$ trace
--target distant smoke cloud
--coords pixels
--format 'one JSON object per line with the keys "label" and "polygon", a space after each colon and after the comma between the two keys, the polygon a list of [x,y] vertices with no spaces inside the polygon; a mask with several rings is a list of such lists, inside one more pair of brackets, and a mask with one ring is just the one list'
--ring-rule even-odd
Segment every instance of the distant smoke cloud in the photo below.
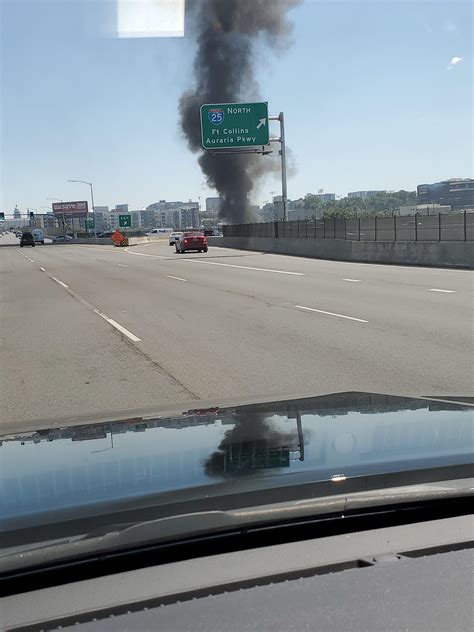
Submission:
{"label": "distant smoke cloud", "polygon": [[259,156],[236,154],[214,155],[201,149],[200,116],[200,106],[205,103],[226,103],[261,99],[255,74],[256,54],[256,44],[262,42],[273,48],[280,48],[288,43],[291,26],[287,18],[287,11],[299,4],[301,0],[189,0],[189,7],[197,34],[198,47],[194,63],[195,87],[183,94],[180,100],[181,126],[190,148],[194,152],[202,151],[198,161],[209,186],[216,189],[223,199],[222,217],[235,222],[244,222],[251,219],[249,208],[249,196],[255,184],[262,175],[275,167],[273,160]]}

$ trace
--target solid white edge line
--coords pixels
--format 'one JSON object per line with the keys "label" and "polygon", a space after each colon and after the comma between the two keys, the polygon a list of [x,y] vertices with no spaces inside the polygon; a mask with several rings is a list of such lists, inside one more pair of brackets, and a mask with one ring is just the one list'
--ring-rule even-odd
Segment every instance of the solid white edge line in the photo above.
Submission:
{"label": "solid white edge line", "polygon": [[121,325],[114,320],[110,318],[103,313],[99,309],[94,309],[94,312],[115,328],[134,342],[141,342],[141,339]]}
{"label": "solid white edge line", "polygon": [[369,321],[362,319],[348,316],[317,309],[307,307],[299,305],[295,305],[296,308],[303,310],[315,312],[337,317],[363,323],[368,323]]}
{"label": "solid white edge line", "polygon": [[241,266],[233,264],[228,264],[215,262],[205,261],[195,259],[193,260],[182,260],[188,263],[197,263],[201,264],[214,265],[226,267],[237,268],[246,270],[259,271],[273,273],[290,275],[297,276],[307,276],[306,273],[294,272],[277,270],[273,269],[269,269],[246,266]]}
{"label": "solid white edge line", "polygon": [[441,289],[433,288],[429,288],[429,291],[437,292],[442,293],[454,293],[457,291],[451,290]]}
{"label": "solid white edge line", "polygon": [[68,285],[61,281],[55,277],[51,277],[53,281],[54,281],[60,285],[65,288],[68,288]]}
{"label": "solid white edge line", "polygon": [[349,282],[353,282],[357,283],[362,281],[358,279],[343,278],[343,281]]}
{"label": "solid white edge line", "polygon": [[152,254],[142,253],[131,251],[127,248],[125,248],[124,251],[125,252],[132,255],[139,256],[155,258],[162,259],[169,259],[169,257],[165,256],[156,255]]}
{"label": "solid white edge line", "polygon": [[166,278],[168,278],[180,281],[187,282],[188,282],[188,280],[183,278],[173,276],[169,275],[165,275]]}

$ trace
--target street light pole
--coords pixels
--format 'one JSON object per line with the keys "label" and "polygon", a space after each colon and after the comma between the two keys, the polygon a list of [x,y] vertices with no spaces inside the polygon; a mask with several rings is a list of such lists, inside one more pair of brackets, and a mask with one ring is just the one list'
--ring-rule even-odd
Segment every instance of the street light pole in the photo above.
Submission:
{"label": "street light pole", "polygon": [[[66,233],[66,225],[64,213],[62,213],[62,218],[61,216],[63,228],[63,232]],[[55,201],[63,203],[63,200],[58,198],[52,197],[46,197],[47,200]],[[57,228],[60,229],[61,227],[61,223],[58,217],[57,218]],[[53,213],[54,215],[54,211],[53,209]]]}
{"label": "street light pole", "polygon": [[87,185],[90,186],[91,194],[92,210],[94,226],[94,236],[96,240],[97,238],[97,231],[95,215],[94,199],[93,194],[93,183],[91,182],[79,180],[68,180],[68,182],[75,183],[82,183]]}

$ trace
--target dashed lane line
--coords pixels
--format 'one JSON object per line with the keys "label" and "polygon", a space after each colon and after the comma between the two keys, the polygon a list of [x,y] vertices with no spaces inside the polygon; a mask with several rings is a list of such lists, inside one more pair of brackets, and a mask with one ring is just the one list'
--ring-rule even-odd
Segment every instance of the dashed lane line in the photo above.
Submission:
{"label": "dashed lane line", "polygon": [[103,313],[97,309],[92,310],[99,316],[124,335],[134,342],[141,342],[141,339],[121,325],[114,320],[110,318]]}
{"label": "dashed lane line", "polygon": [[52,275],[51,279],[61,286],[65,288],[68,288],[68,285],[63,282],[55,277],[53,276]]}
{"label": "dashed lane line", "polygon": [[369,321],[362,319],[345,315],[340,314],[308,307],[303,306],[299,305],[295,305],[295,307],[301,310],[309,311],[340,318],[354,321],[364,323],[368,323]]}
{"label": "dashed lane line", "polygon": [[429,291],[441,293],[456,293],[456,291],[452,290],[443,289],[433,288],[429,288]]}
{"label": "dashed lane line", "polygon": [[187,282],[188,282],[188,280],[183,278],[169,275],[165,275],[166,278],[168,278],[180,281]]}

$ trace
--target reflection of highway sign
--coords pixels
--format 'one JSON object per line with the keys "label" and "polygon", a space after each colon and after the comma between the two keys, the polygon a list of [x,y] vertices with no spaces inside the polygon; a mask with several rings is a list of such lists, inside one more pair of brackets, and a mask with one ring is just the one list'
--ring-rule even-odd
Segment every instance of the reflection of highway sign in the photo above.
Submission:
{"label": "reflection of highway sign", "polygon": [[119,215],[119,227],[123,228],[127,227],[131,227],[131,215],[127,214],[129,215]]}
{"label": "reflection of highway sign", "polygon": [[265,102],[255,103],[208,104],[201,105],[201,124],[202,144],[203,148],[212,150],[261,146],[269,144],[268,115],[268,104]]}
{"label": "reflection of highway sign", "polygon": [[[225,464],[224,468],[226,472],[248,471],[258,469],[289,467],[290,463],[290,452],[286,449],[278,449],[267,451],[242,454],[237,449],[235,453],[227,451],[225,457]],[[232,447],[235,448],[234,444]]]}
{"label": "reflection of highway sign", "polygon": [[87,217],[88,211],[88,205],[87,201],[76,201],[72,202],[67,202],[53,203],[52,206],[53,213],[56,215],[60,215],[66,217]]}

